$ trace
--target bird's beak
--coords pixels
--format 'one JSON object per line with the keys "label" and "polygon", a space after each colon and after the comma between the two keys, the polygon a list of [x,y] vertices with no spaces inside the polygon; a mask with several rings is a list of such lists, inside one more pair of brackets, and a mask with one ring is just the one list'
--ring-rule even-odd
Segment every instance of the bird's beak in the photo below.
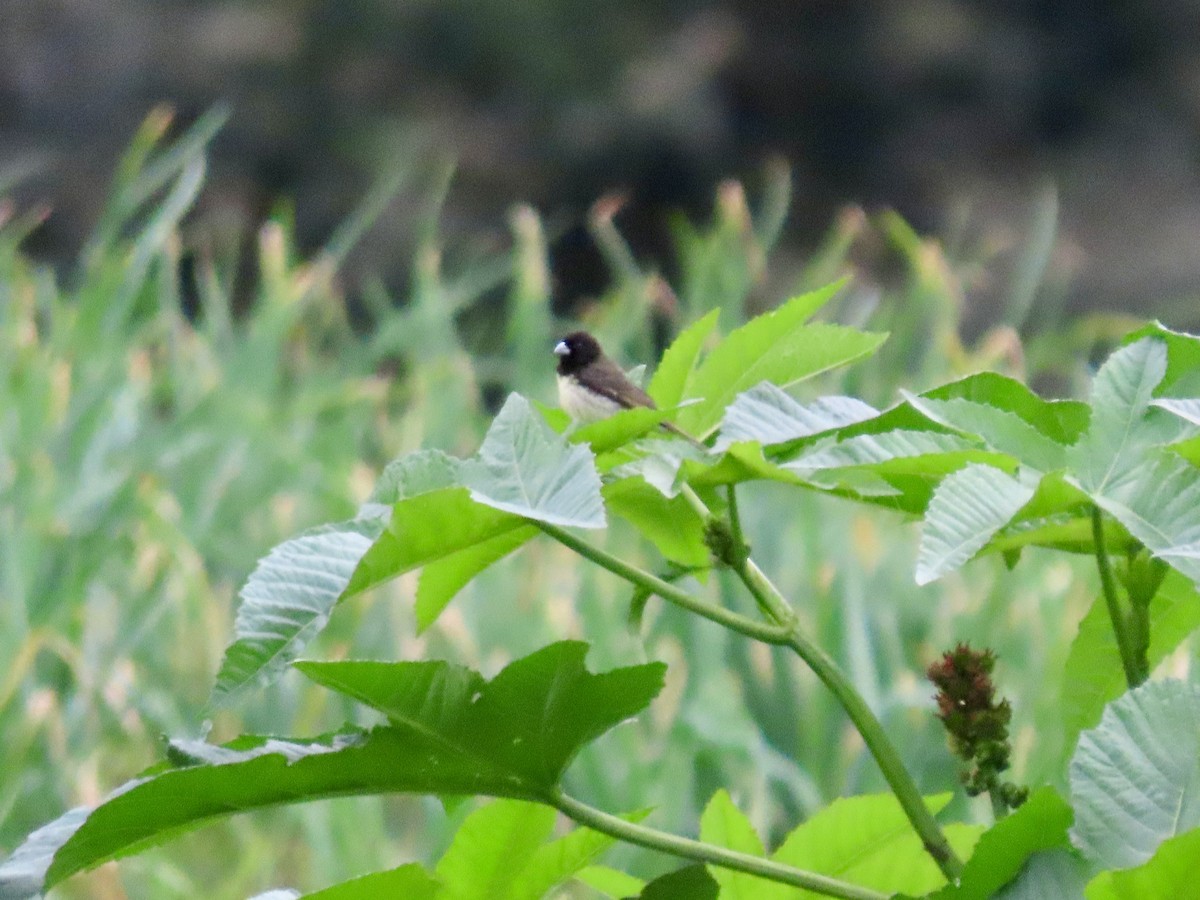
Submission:
{"label": "bird's beak", "polygon": [[559,341],[555,346],[553,350],[554,355],[559,356],[566,356],[570,354],[570,350],[565,341]]}

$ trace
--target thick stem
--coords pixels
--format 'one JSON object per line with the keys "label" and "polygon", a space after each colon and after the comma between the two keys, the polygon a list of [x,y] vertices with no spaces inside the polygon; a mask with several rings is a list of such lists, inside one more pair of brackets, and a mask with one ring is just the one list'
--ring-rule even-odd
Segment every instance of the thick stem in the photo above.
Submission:
{"label": "thick stem", "polygon": [[802,888],[828,896],[853,900],[885,900],[889,895],[823,875],[791,867],[771,860],[662,832],[598,810],[559,792],[550,798],[554,806],[577,823],[626,842],[678,856],[762,877],[769,880]]}
{"label": "thick stem", "polygon": [[[794,612],[770,579],[747,557],[734,569],[765,612],[780,624],[764,623],[699,600],[686,592],[593,546],[557,526],[535,521],[538,527],[565,545],[634,584],[642,586],[666,600],[757,640],[791,648],[832,692],[861,736],[926,849],[949,881],[956,882],[961,874],[963,865],[925,804],[916,785],[878,719],[847,677],[828,654],[802,634]],[[693,506],[707,518],[712,515],[700,498],[685,484],[684,492]]]}
{"label": "thick stem", "polygon": [[1128,621],[1121,607],[1106,547],[1101,509],[1093,504],[1092,511],[1092,526],[1093,540],[1103,595],[1106,603],[1128,685],[1131,689],[1141,684],[1145,679],[1144,672],[1147,666],[1144,660],[1139,663]]}
{"label": "thick stem", "polygon": [[810,668],[834,695],[858,731],[927,851],[949,881],[954,882],[960,877],[963,865],[949,844],[940,827],[926,806],[920,792],[878,719],[847,677],[824,650],[800,634],[798,627],[793,629],[787,644]]}

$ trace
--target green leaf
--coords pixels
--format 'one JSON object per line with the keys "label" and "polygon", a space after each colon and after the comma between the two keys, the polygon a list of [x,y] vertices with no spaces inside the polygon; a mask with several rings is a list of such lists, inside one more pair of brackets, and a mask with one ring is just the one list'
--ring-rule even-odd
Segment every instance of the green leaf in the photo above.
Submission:
{"label": "green leaf", "polygon": [[763,382],[738,395],[725,411],[715,449],[722,450],[737,442],[754,441],[765,445],[780,444],[820,433],[879,416],[878,410],[854,398],[835,396],[821,398],[809,404],[802,404],[770,382]]}
{"label": "green leaf", "polygon": [[1067,830],[1072,820],[1072,810],[1052,788],[1044,787],[1032,793],[1026,802],[1012,814],[998,821],[981,836],[973,853],[966,863],[959,884],[946,886],[932,895],[928,900],[987,900],[1018,875],[1022,867],[1034,853],[1053,848],[1069,846]]}
{"label": "green leaf", "polygon": [[1075,443],[1087,428],[1090,420],[1090,410],[1087,404],[1071,400],[1044,400],[1019,381],[994,372],[982,372],[939,386],[920,395],[923,399],[937,403],[952,403],[956,401],[965,401],[1014,414],[1042,435],[1059,444],[1068,445]]}
{"label": "green leaf", "polygon": [[682,429],[702,439],[718,424],[725,409],[743,391],[762,381],[771,381],[783,388],[868,355],[882,343],[886,336],[823,323],[804,325],[805,320],[835,293],[839,285],[832,286],[792,299],[774,311],[757,317],[734,331],[706,357],[695,374],[689,392],[691,396],[701,398],[701,402],[683,409],[676,421]]}
{"label": "green leaf", "polygon": [[582,664],[588,645],[578,642],[560,642],[546,647],[511,664],[481,689],[460,669],[445,663],[303,662],[296,665],[307,677],[383,711],[395,724],[434,733],[461,753],[482,753],[486,748],[488,762],[515,772],[527,783],[550,787],[583,745],[643,709],[661,688],[665,665],[653,664],[625,668],[599,675],[588,673]]}
{"label": "green leaf", "polygon": [[[513,886],[511,896],[516,900],[523,898],[537,900],[548,895],[551,889],[578,874],[594,860],[615,843],[615,839],[587,828],[575,828],[565,835],[536,849]],[[635,821],[642,819],[650,810],[645,810],[628,817]],[[640,890],[640,883],[633,891]]]}
{"label": "green leaf", "polygon": [[32,832],[0,866],[0,900],[30,900],[41,895],[46,874],[55,853],[82,825],[91,812],[85,807],[75,807],[53,821]]}
{"label": "green leaf", "polygon": [[978,436],[991,448],[1016,458],[1023,464],[1043,474],[1064,467],[1066,456],[1066,446],[1045,435],[1014,412],[960,398],[941,400],[914,395],[901,391],[906,401],[932,420],[966,434]]}
{"label": "green leaf", "polygon": [[576,875],[576,880],[594,889],[612,900],[619,900],[640,894],[645,886],[645,882],[622,871],[601,865],[593,865],[581,869]]}
{"label": "green leaf", "polygon": [[359,593],[406,572],[442,560],[528,525],[523,518],[473,501],[465,487],[454,487],[430,492],[402,500],[392,507],[391,519],[386,528],[363,555],[346,588],[346,596]]}
{"label": "green leaf", "polygon": [[697,864],[686,866],[658,877],[646,885],[637,900],[714,900],[718,900],[719,890],[718,884],[711,876],[704,865]]}
{"label": "green leaf", "polygon": [[420,864],[410,863],[390,870],[373,873],[338,884],[325,889],[303,895],[302,900],[375,900],[382,897],[394,897],[406,900],[433,900],[440,897],[438,883]]}
{"label": "green leaf", "polygon": [[[756,856],[765,856],[765,851],[761,840],[748,819],[734,804],[726,791],[720,789],[711,798],[702,815],[700,823],[700,839],[704,842]],[[708,866],[709,875],[720,885],[720,900],[785,900],[795,894],[793,888],[745,873],[738,872],[717,866]]]}
{"label": "green leaf", "polygon": [[717,324],[720,310],[714,309],[679,334],[664,354],[646,390],[660,407],[669,408],[678,405],[689,394],[689,386],[701,348]]}
{"label": "green leaf", "polygon": [[927,510],[919,548],[916,575],[916,584],[925,585],[962,566],[987,544],[991,537],[1004,527],[1033,496],[1035,489],[1021,483],[1011,476],[991,466],[971,464],[946,476],[935,489]]}
{"label": "green leaf", "polygon": [[603,419],[583,425],[570,435],[572,443],[587,443],[595,454],[606,453],[623,446],[636,439],[656,430],[661,423],[674,417],[675,411],[671,409],[637,407],[631,409],[621,410]]}
{"label": "green leaf", "polygon": [[454,597],[476,576],[496,562],[519,548],[539,533],[534,526],[524,526],[508,530],[428,564],[422,570],[417,587],[415,608],[418,632],[423,631],[431,625]]}
{"label": "green leaf", "polygon": [[1086,900],[1149,900],[1153,898],[1184,898],[1194,894],[1200,879],[1200,830],[1193,830],[1164,841],[1151,859],[1141,866],[1122,871],[1106,871],[1097,876],[1086,888]]}
{"label": "green leaf", "polygon": [[[1082,621],[1070,648],[1064,670],[1062,710],[1065,747],[1072,747],[1080,731],[1098,724],[1105,705],[1120,696],[1126,689],[1125,676],[1106,604],[1102,597],[1097,597]],[[1177,572],[1169,572],[1149,606],[1150,639],[1146,660],[1152,669],[1178,647],[1183,640],[1200,626],[1200,595],[1191,581]]]}
{"label": "green leaf", "polygon": [[476,502],[524,517],[567,527],[601,528],[605,526],[604,508],[600,493],[600,481],[591,452],[586,447],[570,444],[552,430],[522,396],[511,394],[488,431],[477,458],[462,463],[462,479]]}
{"label": "green leaf", "polygon": [[1148,337],[1156,339],[1164,343],[1167,349],[1167,366],[1159,389],[1177,387],[1177,382],[1189,380],[1189,376],[1194,377],[1200,370],[1200,337],[1167,328],[1155,320],[1126,335],[1121,341],[1126,344],[1131,344]]}
{"label": "green leaf", "polygon": [[1069,462],[1083,489],[1096,496],[1115,495],[1130,477],[1136,475],[1149,448],[1171,442],[1183,432],[1177,419],[1164,411],[1150,408],[1153,391],[1163,378],[1167,364],[1166,348],[1162,341],[1148,338],[1122,348],[1109,357],[1095,377],[1092,389],[1092,418],[1087,432],[1069,452]]}
{"label": "green leaf", "polygon": [[326,624],[330,613],[350,583],[355,569],[383,528],[383,522],[375,517],[319,527],[280,544],[261,560],[243,588],[234,628],[235,639],[226,650],[210,701],[213,705],[225,705],[246,688],[266,682],[278,674]]}
{"label": "green leaf", "polygon": [[1151,401],[1151,405],[1165,410],[1195,425],[1200,425],[1200,399],[1175,399],[1165,398]]}
{"label": "green leaf", "polygon": [[[974,458],[981,463],[993,458],[1006,463],[1006,457],[979,449],[976,443],[954,435],[928,431],[910,431],[898,430],[877,434],[865,434],[826,444],[820,444],[783,465],[788,469],[798,471],[857,466],[880,466],[897,461],[910,461],[916,459],[945,460],[949,467],[931,464],[928,469],[930,474],[940,474],[957,469]],[[906,465],[903,470],[924,471],[924,466],[914,469]]]}
{"label": "green leaf", "polygon": [[1193,580],[1200,581],[1200,470],[1168,451],[1146,453],[1137,468],[1126,475],[1118,491],[1095,497],[1096,503],[1119,522],[1158,557]]}
{"label": "green leaf", "polygon": [[366,731],[356,730],[307,741],[246,737],[220,747],[197,741],[173,741],[171,757],[191,763],[186,768],[157,769],[123,786],[88,814],[73,813],[31,837],[0,869],[0,887],[11,892],[24,888],[43,871],[45,890],[76,872],[157,844],[214,818],[263,807],[335,796],[405,792],[481,795],[541,800],[582,745],[642,709],[661,688],[665,666],[650,663],[594,676],[583,668],[584,644],[557,643],[511,664],[487,684],[476,673],[444,663],[298,663],[308,677],[383,709],[393,723]]}
{"label": "green leaf", "polygon": [[1097,728],[1083,733],[1070,766],[1071,795],[1076,814],[1072,835],[1073,842],[1089,859],[1107,868],[1124,868],[1139,865],[1150,859],[1164,840],[1200,826],[1200,685],[1171,680],[1145,683],[1108,705]]}
{"label": "green leaf", "polygon": [[1029,859],[1017,878],[995,895],[995,900],[1079,900],[1083,900],[1083,892],[1088,876],[1086,864],[1076,853],[1066,850],[1053,849],[1036,853]]}
{"label": "green leaf", "polygon": [[388,464],[381,474],[369,498],[367,503],[390,506],[403,499],[431,491],[461,485],[460,470],[462,461],[438,450],[420,450],[400,457]]}
{"label": "green leaf", "polygon": [[664,557],[686,567],[705,566],[709,561],[709,553],[704,538],[704,524],[699,515],[682,495],[668,497],[639,477],[630,477],[605,485],[603,492],[604,498],[610,512],[627,520],[655,545]]}
{"label": "green leaf", "polygon": [[[838,799],[795,829],[773,856],[776,861],[843,879],[859,885],[887,892],[902,892],[918,895],[944,885],[945,879],[923,846],[893,794],[855,796]],[[982,830],[981,826],[949,825],[943,830],[959,856],[967,856]],[[941,809],[952,799],[949,793],[926,799],[926,804],[933,813]],[[809,892],[798,891],[794,897],[817,897]]]}
{"label": "green leaf", "polygon": [[513,887],[535,851],[551,835],[556,813],[551,807],[525,802],[502,800],[490,803],[473,812],[458,829],[452,843],[438,863],[435,872],[443,887],[442,897],[446,900],[507,900],[527,896],[513,891]]}

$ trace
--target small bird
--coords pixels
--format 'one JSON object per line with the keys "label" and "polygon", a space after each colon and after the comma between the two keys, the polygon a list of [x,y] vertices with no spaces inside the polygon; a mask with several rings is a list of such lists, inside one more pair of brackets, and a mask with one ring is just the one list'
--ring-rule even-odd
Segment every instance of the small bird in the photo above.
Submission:
{"label": "small bird", "polygon": [[[639,407],[656,408],[654,400],[626,376],[619,366],[606,356],[597,340],[586,331],[577,331],[567,335],[555,345],[553,352],[558,357],[557,372],[558,395],[561,408],[577,421],[585,424],[605,418],[621,410]],[[670,422],[662,422],[662,427],[700,447],[705,446]]]}

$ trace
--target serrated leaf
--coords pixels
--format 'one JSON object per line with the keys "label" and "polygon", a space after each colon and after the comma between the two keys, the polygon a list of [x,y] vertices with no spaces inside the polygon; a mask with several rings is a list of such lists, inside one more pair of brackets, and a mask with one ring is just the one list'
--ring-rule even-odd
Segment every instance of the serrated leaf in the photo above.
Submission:
{"label": "serrated leaf", "polygon": [[1082,734],[1070,766],[1071,797],[1076,816],[1070,837],[1087,858],[1107,868],[1127,868],[1149,861],[1164,840],[1200,826],[1200,685],[1171,680],[1145,683],[1107,706],[1098,727]]}
{"label": "serrated leaf", "polygon": [[835,396],[821,398],[808,404],[802,404],[770,382],[763,382],[738,395],[724,413],[715,450],[723,450],[737,442],[754,441],[765,445],[779,444],[814,435],[875,417],[880,413],[867,404],[854,398]]}
{"label": "serrated leaf", "polygon": [[714,429],[726,408],[739,393],[765,380],[784,387],[866,356],[882,343],[886,336],[828,324],[803,324],[812,312],[836,292],[838,285],[832,286],[792,299],[773,311],[757,317],[731,333],[702,362],[690,385],[690,394],[702,400],[695,405],[683,409],[677,419],[679,426],[701,440]]}
{"label": "serrated leaf", "polygon": [[[840,798],[795,829],[773,856],[776,861],[850,881],[855,884],[888,892],[902,892],[918,895],[944,885],[945,878],[927,853],[893,794]],[[983,830],[980,826],[952,825],[943,829],[955,852],[965,857]],[[944,794],[925,799],[927,807],[935,813],[949,802],[951,794]],[[817,897],[809,892],[797,891],[795,897]]]}
{"label": "serrated leaf", "polygon": [[436,873],[443,889],[440,896],[448,900],[516,900],[520,896],[511,890],[535,851],[550,836],[556,812],[548,806],[510,800],[500,800],[488,804],[473,812],[458,829],[450,846],[437,864]]}
{"label": "serrated leaf", "polygon": [[994,372],[980,372],[934,388],[919,395],[925,399],[944,402],[967,401],[1015,414],[1041,434],[1059,444],[1068,445],[1075,443],[1089,426],[1090,410],[1087,404],[1073,400],[1045,400],[1020,381]]}
{"label": "serrated leaf", "polygon": [[1086,863],[1076,854],[1067,850],[1054,849],[1036,853],[1029,859],[1017,878],[995,895],[995,900],[1083,900],[1083,892],[1088,876]]}
{"label": "serrated leaf", "polygon": [[1151,859],[1142,865],[1128,870],[1102,872],[1086,887],[1086,900],[1150,900],[1156,898],[1185,898],[1195,894],[1200,878],[1200,830],[1194,830],[1164,841]]}
{"label": "serrated leaf", "polygon": [[411,570],[434,563],[526,526],[527,522],[521,517],[475,502],[464,487],[454,487],[429,492],[402,500],[392,507],[390,522],[365,553],[356,568],[346,589],[347,595],[359,593]]}
{"label": "serrated leaf", "polygon": [[438,450],[426,449],[407,454],[398,458],[387,465],[381,474],[367,502],[389,507],[402,499],[430,491],[459,485],[461,461]]}
{"label": "serrated leaf", "polygon": [[646,390],[659,406],[668,408],[678,405],[689,393],[689,386],[701,348],[717,324],[720,310],[714,309],[680,333],[665,352]]}
{"label": "serrated leaf", "polygon": [[[1081,622],[1076,637],[1072,642],[1064,669],[1062,712],[1065,747],[1072,748],[1081,730],[1096,726],[1106,704],[1120,696],[1126,689],[1125,676],[1106,604],[1102,597],[1097,597]],[[1150,642],[1147,652],[1147,665],[1152,669],[1178,647],[1183,640],[1200,626],[1200,596],[1191,580],[1177,572],[1169,572],[1149,606]]]}
{"label": "serrated leaf", "polygon": [[991,466],[971,464],[946,476],[935,489],[927,510],[918,552],[916,583],[923,586],[962,566],[987,544],[990,539],[1015,516],[1034,494],[1033,488]]}
{"label": "serrated leaf", "polygon": [[463,463],[460,476],[476,502],[527,518],[570,527],[601,528],[605,526],[604,508],[600,493],[600,481],[592,454],[587,447],[570,444],[552,430],[523,397],[512,393],[491,425],[477,457]]}
{"label": "serrated leaf", "polygon": [[1151,401],[1151,405],[1165,410],[1195,425],[1200,425],[1200,399],[1177,399],[1165,398]]}
{"label": "serrated leaf", "polygon": [[1098,371],[1093,383],[1091,396],[1092,418],[1087,432],[1068,452],[1069,463],[1082,488],[1094,496],[1115,495],[1139,469],[1148,450],[1172,441],[1182,433],[1178,419],[1163,411],[1150,407],[1154,389],[1162,381],[1167,365],[1166,347],[1161,340],[1146,338],[1115,352]]}
{"label": "serrated leaf", "polygon": [[385,525],[383,521],[376,517],[316,528],[278,546],[260,561],[241,592],[241,601],[235,621],[234,640],[227,649],[209,702],[216,705],[225,704],[245,689],[263,683],[278,674],[326,624],[331,611],[349,585],[355,569]]}
{"label": "serrated leaf", "polygon": [[709,552],[704,539],[704,524],[697,513],[682,495],[668,497],[639,477],[628,477],[604,486],[603,495],[611,513],[627,520],[658,548],[664,557],[686,567],[705,566],[709,561]]}
{"label": "serrated leaf", "polygon": [[304,741],[243,737],[222,748],[196,741],[174,741],[174,758],[191,763],[182,769],[156,769],[120,788],[84,818],[77,814],[32,837],[0,869],[0,885],[16,891],[43,870],[45,890],[74,873],[161,842],[217,817],[273,805],[345,795],[406,792],[483,795],[529,800],[543,799],[580,746],[642,709],[662,687],[663,665],[639,665],[594,676],[582,666],[586,645],[564,641],[516,661],[485,685],[476,674],[444,663],[303,663],[304,674],[386,709],[394,724]]}
{"label": "serrated leaf", "polygon": [[[875,434],[864,434],[827,444],[820,444],[797,457],[783,464],[785,468],[798,471],[857,466],[878,466],[898,460],[939,457],[967,452],[980,452],[985,457],[1002,457],[979,450],[978,444],[954,435],[929,431],[912,431],[898,430]],[[954,469],[963,464],[963,458],[956,455]]]}
{"label": "serrated leaf", "polygon": [[1037,852],[1058,847],[1068,848],[1067,830],[1072,820],[1072,810],[1052,788],[1044,787],[1032,793],[1025,803],[1010,815],[998,821],[983,834],[965,865],[958,885],[948,885],[931,895],[927,900],[987,900],[1018,875],[1026,861]]}
{"label": "serrated leaf", "polygon": [[382,710],[395,724],[419,730],[431,730],[451,745],[472,753],[492,747],[488,760],[520,775],[529,783],[551,786],[582,745],[643,709],[661,688],[665,666],[653,664],[625,668],[598,675],[587,672],[583,662],[588,645],[570,641],[555,643],[509,665],[483,688],[472,689],[458,668],[445,663],[304,662],[296,665],[307,677]]}
{"label": "serrated leaf", "polygon": [[368,874],[303,896],[302,900],[374,900],[385,897],[403,898],[407,900],[434,900],[440,896],[438,883],[420,864],[410,863],[393,869]]}
{"label": "serrated leaf", "polygon": [[932,420],[966,434],[979,436],[988,447],[1011,456],[1038,472],[1045,473],[1062,468],[1066,459],[1066,447],[1040,432],[1016,413],[961,398],[942,400],[914,395],[901,391],[902,395],[908,403]]}
{"label": "serrated leaf", "polygon": [[1158,557],[1193,580],[1200,581],[1200,470],[1168,451],[1157,451],[1144,454],[1137,469],[1126,475],[1118,489],[1107,495],[1095,495],[1095,502],[1119,522]]}
{"label": "serrated leaf", "polygon": [[576,875],[576,880],[590,887],[613,900],[639,895],[645,887],[645,882],[622,871],[601,865],[593,865],[581,869]]}
{"label": "serrated leaf", "polygon": [[474,578],[496,562],[522,546],[539,533],[534,526],[522,526],[501,533],[451,554],[425,566],[420,575],[416,593],[415,612],[419,634],[431,625],[454,597]]}
{"label": "serrated leaf", "polygon": [[[713,795],[701,816],[700,839],[707,843],[761,857],[766,855],[763,844],[747,817],[736,807],[726,791],[720,790]],[[711,865],[708,872],[720,887],[720,900],[785,900],[794,895],[795,889],[751,875]]]}

